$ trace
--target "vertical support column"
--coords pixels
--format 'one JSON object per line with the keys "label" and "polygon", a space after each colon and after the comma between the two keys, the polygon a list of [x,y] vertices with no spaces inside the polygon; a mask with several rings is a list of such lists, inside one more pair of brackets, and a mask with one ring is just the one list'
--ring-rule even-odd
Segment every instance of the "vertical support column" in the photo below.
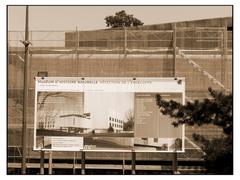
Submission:
{"label": "vertical support column", "polygon": [[73,173],[75,176],[76,172],[76,166],[75,168],[76,160],[76,152],[74,150],[74,154],[73,165]]}
{"label": "vertical support column", "polygon": [[124,27],[124,55],[128,54],[127,53],[127,29],[128,28]]}
{"label": "vertical support column", "polygon": [[176,39],[177,41],[176,34],[176,23],[173,23],[173,62],[172,69],[173,73],[172,71],[172,76],[175,77],[176,75]]}
{"label": "vertical support column", "polygon": [[28,21],[28,6],[26,6],[26,14],[25,33],[25,40],[23,41],[24,47],[25,45],[24,68],[24,88],[23,101],[24,99],[23,106],[23,112],[22,131],[22,155],[21,170],[21,174],[26,174],[26,160],[27,142],[27,124],[28,100],[28,83],[29,77],[28,79],[29,69],[29,63],[28,59],[29,53],[29,47],[28,47],[30,43],[29,40]]}
{"label": "vertical support column", "polygon": [[81,174],[84,175],[85,175],[85,153],[82,149],[81,154]]}
{"label": "vertical support column", "polygon": [[122,164],[123,176],[125,173],[125,164],[124,151],[122,155],[123,155],[123,164]]}
{"label": "vertical support column", "polygon": [[[185,124],[182,124],[182,150],[185,150]],[[185,86],[184,89],[182,92],[182,105],[185,105],[186,103],[186,95]]]}
{"label": "vertical support column", "polygon": [[76,28],[75,44],[75,54],[76,58],[75,56],[76,64],[76,77],[78,77],[78,53],[79,39],[79,35],[77,27]]}
{"label": "vertical support column", "polygon": [[177,156],[177,152],[174,152],[172,155],[172,173],[174,174],[178,174],[178,165]]}
{"label": "vertical support column", "polygon": [[44,175],[44,152],[42,149],[40,152],[40,175]]}
{"label": "vertical support column", "polygon": [[227,34],[227,22],[225,19],[225,23],[223,31],[223,44],[221,64],[221,82],[225,87],[226,85],[226,80],[225,82],[226,76],[225,78],[226,74],[226,69],[227,53],[227,43],[228,39]]}
{"label": "vertical support column", "polygon": [[133,149],[132,151],[132,175],[135,175],[136,173],[135,168],[136,170],[136,153]]}
{"label": "vertical support column", "polygon": [[49,162],[48,167],[48,174],[51,175],[52,175],[52,151],[50,151],[49,154],[49,160],[48,164]]}

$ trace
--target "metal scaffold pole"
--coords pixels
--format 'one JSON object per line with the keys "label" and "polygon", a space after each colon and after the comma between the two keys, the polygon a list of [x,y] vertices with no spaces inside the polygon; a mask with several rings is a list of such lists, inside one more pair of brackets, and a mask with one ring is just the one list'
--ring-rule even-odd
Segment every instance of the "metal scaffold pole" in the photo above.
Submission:
{"label": "metal scaffold pole", "polygon": [[173,26],[173,66],[172,64],[173,77],[177,76],[176,75],[176,38],[177,40],[176,35],[176,23],[174,23]]}
{"label": "metal scaffold pole", "polygon": [[124,55],[128,54],[127,53],[127,29],[128,28],[124,27]]}
{"label": "metal scaffold pole", "polygon": [[225,75],[226,75],[225,71],[226,73],[226,69],[227,53],[227,43],[228,39],[227,34],[227,21],[225,21],[224,28],[222,33],[223,33],[222,51],[221,66],[221,83],[225,86],[226,86]]}
{"label": "metal scaffold pole", "polygon": [[79,39],[79,35],[77,27],[76,28],[76,35],[75,39],[76,37],[75,42],[75,49],[76,63],[76,75],[78,78],[78,67],[79,69],[78,65],[78,61],[79,57],[78,51],[79,41],[78,43]]}
{"label": "metal scaffold pole", "polygon": [[[174,23],[173,26],[173,77],[176,77],[176,65],[177,49],[177,30],[176,23]],[[172,170],[173,174],[176,174],[177,172],[178,163],[177,156],[177,152],[175,152],[173,153],[172,166]]]}
{"label": "metal scaffold pole", "polygon": [[29,64],[28,59],[29,53],[29,49],[28,47],[30,43],[29,40],[28,20],[29,22],[28,15],[28,6],[26,6],[26,13],[25,32],[25,40],[21,43],[23,43],[25,47],[24,66],[24,93],[23,97],[24,101],[23,106],[23,112],[22,131],[22,157],[21,170],[21,174],[26,174],[26,162],[27,140],[26,141],[27,135],[27,116],[28,98],[28,74]]}

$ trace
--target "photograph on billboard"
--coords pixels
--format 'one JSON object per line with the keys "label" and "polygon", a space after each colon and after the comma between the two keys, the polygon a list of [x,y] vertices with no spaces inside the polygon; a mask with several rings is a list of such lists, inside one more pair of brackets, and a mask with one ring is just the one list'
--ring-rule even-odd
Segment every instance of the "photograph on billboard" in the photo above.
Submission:
{"label": "photograph on billboard", "polygon": [[179,84],[179,79],[168,78],[99,78],[59,77],[46,77],[44,78],[36,77],[35,90],[35,105],[34,138],[34,150],[65,151],[78,151],[82,150],[91,151],[126,151],[161,152],[184,152],[184,126],[175,127],[172,125],[173,119],[167,116],[162,114],[156,103],[156,95],[160,94],[164,100],[172,100],[183,103],[185,87],[184,78]]}

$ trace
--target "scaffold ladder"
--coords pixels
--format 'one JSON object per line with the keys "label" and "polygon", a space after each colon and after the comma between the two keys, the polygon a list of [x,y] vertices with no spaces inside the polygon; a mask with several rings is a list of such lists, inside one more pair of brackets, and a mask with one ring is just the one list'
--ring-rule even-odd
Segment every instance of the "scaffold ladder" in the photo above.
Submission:
{"label": "scaffold ladder", "polygon": [[179,55],[184,59],[195,69],[196,69],[209,79],[209,80],[223,89],[223,90],[228,92],[228,88],[227,90],[226,87],[218,80],[212,75],[208,72],[206,71],[199,65],[194,61],[188,57],[188,56],[184,54],[182,50],[181,50],[177,47],[176,46],[176,50]]}

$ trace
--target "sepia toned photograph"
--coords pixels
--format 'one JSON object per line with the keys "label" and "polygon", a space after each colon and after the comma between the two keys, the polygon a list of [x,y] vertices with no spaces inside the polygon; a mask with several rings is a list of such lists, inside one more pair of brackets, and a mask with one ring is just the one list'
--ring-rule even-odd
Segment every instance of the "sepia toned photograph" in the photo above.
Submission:
{"label": "sepia toned photograph", "polygon": [[[133,93],[127,93],[111,92],[107,93],[101,92],[91,92],[87,93],[83,92],[38,92],[38,101],[36,127],[36,138],[40,137],[57,136],[77,136],[84,137],[84,144],[89,149],[90,145],[93,146],[100,143],[96,141],[102,137],[103,141],[111,141],[113,145],[117,141],[122,137],[134,137],[133,128],[134,120],[133,109],[134,105],[133,98],[134,98]],[[97,144],[89,144],[89,140],[96,143]],[[121,146],[121,142],[120,140],[117,144]],[[35,149],[39,149],[38,144]],[[108,138],[110,137],[118,137],[116,138]],[[45,138],[43,142],[46,142]]]}
{"label": "sepia toned photograph", "polygon": [[10,5],[6,5],[7,63],[7,122],[6,175],[168,175],[234,175],[233,124],[233,32],[234,26],[233,15],[234,5],[128,5]]}

